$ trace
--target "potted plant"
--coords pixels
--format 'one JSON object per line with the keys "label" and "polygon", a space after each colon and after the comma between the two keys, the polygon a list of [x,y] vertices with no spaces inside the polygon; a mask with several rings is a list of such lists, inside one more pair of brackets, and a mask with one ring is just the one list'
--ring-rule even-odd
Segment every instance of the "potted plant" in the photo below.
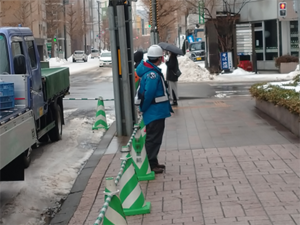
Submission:
{"label": "potted plant", "polygon": [[280,73],[289,73],[295,70],[299,62],[299,61],[298,57],[293,56],[289,55],[284,55],[275,59],[275,65],[278,69],[279,68]]}

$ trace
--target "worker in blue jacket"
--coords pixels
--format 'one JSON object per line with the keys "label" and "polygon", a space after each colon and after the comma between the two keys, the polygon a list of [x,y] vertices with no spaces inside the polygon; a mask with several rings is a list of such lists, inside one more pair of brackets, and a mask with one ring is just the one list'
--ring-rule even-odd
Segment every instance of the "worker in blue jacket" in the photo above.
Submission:
{"label": "worker in blue jacket", "polygon": [[157,67],[162,63],[163,59],[163,51],[160,46],[156,45],[152,45],[148,50],[147,56],[148,60],[145,62],[140,63],[136,70],[137,74],[140,78],[140,85],[137,91],[138,98],[140,107],[140,110],[143,114],[143,119],[146,126],[146,141],[145,146],[149,161],[151,170],[157,173],[164,173],[165,165],[158,163],[157,155],[158,155],[162,141],[165,125],[165,118],[170,117],[173,111],[170,104],[169,99],[169,95],[167,89],[165,80],[160,68]]}

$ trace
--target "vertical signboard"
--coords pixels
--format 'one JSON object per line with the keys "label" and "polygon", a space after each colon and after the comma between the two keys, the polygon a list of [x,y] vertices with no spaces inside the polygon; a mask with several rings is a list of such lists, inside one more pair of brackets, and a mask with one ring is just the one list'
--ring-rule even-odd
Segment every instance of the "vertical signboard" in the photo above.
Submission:
{"label": "vertical signboard", "polygon": [[194,42],[194,38],[193,35],[189,35],[188,37],[187,35],[187,39],[189,43],[193,43]]}
{"label": "vertical signboard", "polygon": [[223,70],[227,69],[231,70],[233,67],[232,57],[232,53],[230,52],[222,52],[220,56],[221,60],[221,69]]}

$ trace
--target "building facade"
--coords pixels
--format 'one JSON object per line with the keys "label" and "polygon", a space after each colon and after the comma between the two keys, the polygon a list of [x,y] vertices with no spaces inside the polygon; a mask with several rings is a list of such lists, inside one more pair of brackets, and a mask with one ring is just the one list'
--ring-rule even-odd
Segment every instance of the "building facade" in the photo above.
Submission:
{"label": "building facade", "polygon": [[240,12],[240,22],[242,22],[254,24],[255,30],[255,48],[257,55],[258,70],[276,70],[274,59],[280,56],[288,54],[291,55],[298,56],[299,52],[298,27],[298,14],[294,11],[293,4],[293,0],[284,0],[287,4],[287,14],[284,18],[279,15],[279,4],[282,0],[253,0],[245,5]]}
{"label": "building facade", "polygon": [[13,1],[9,0],[0,0],[0,26],[18,26],[19,24],[24,27],[29,27],[32,31],[36,41],[41,60],[43,60],[44,55],[46,54],[45,49],[46,37],[47,39],[46,30],[46,24],[45,19],[46,15],[45,10],[45,0],[17,0]]}

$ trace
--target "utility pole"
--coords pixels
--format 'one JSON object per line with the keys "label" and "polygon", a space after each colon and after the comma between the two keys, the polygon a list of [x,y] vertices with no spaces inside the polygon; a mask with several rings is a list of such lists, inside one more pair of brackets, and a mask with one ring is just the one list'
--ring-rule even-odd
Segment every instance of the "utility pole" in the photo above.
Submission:
{"label": "utility pole", "polygon": [[178,42],[179,48],[181,48],[180,45],[181,47],[180,42],[180,38],[181,28],[178,23]]}
{"label": "utility pole", "polygon": [[99,32],[98,36],[99,40],[99,52],[101,52],[101,36],[100,23],[101,25],[100,18],[100,14],[101,2],[99,1],[97,1],[98,5],[98,24]]}
{"label": "utility pole", "polygon": [[159,40],[158,32],[157,15],[157,0],[151,0],[152,16],[151,24],[152,22],[151,27],[151,32],[150,37],[151,45],[156,44],[158,44]]}
{"label": "utility pole", "polygon": [[297,5],[295,8],[298,6],[297,10],[298,18],[298,42],[299,54],[298,52],[299,56],[298,54],[299,58],[299,71],[300,69],[300,0],[294,0],[297,2],[295,2]]}
{"label": "utility pole", "polygon": [[86,41],[86,17],[85,13],[86,15],[85,1],[86,0],[83,0],[84,15],[84,19],[83,17],[84,21],[84,46],[85,52],[87,55]]}
{"label": "utility pole", "polygon": [[67,0],[63,0],[63,4],[64,16],[64,54],[66,61],[67,59],[67,43],[66,38],[67,40],[66,29],[66,10],[65,6],[67,2]]}
{"label": "utility pole", "polygon": [[134,102],[135,90],[134,86],[135,82],[134,77],[133,42],[132,27],[132,18],[131,14],[132,10],[132,0],[123,1],[117,0],[110,0],[107,12],[108,14],[110,39],[112,59],[113,69],[112,67],[114,89],[115,109],[117,132],[117,136],[130,136],[132,132],[134,123],[137,123],[137,117]]}

